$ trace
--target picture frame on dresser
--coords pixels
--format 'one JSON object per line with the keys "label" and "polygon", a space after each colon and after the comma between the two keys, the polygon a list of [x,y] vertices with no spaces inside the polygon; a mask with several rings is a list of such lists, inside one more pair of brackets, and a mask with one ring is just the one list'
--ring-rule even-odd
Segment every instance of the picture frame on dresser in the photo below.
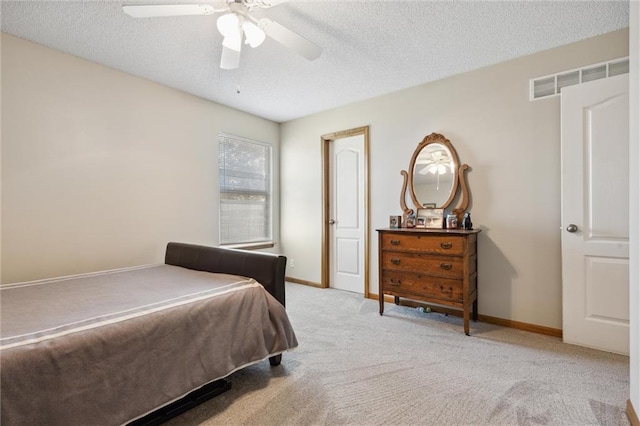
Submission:
{"label": "picture frame on dresser", "polygon": [[444,222],[444,209],[434,208],[427,208],[423,209],[418,209],[418,217],[425,217],[425,225],[422,227],[433,229],[442,229]]}
{"label": "picture frame on dresser", "polygon": [[407,216],[404,223],[406,228],[414,228],[415,226],[416,221],[414,216],[412,215],[408,215],[410,216]]}

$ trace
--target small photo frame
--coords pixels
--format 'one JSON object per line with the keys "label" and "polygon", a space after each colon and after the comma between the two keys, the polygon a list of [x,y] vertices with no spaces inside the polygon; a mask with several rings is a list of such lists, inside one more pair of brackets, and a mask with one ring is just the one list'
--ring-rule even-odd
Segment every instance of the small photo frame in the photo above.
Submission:
{"label": "small photo frame", "polygon": [[418,215],[416,218],[416,228],[425,228],[426,226],[427,218],[424,216]]}
{"label": "small photo frame", "polygon": [[392,228],[400,228],[401,226],[402,220],[402,216],[396,215],[391,215],[389,221],[389,227]]}
{"label": "small photo frame", "polygon": [[406,217],[405,224],[406,228],[414,228],[415,226],[415,217],[412,215],[410,215]]}
{"label": "small photo frame", "polygon": [[444,224],[444,209],[432,208],[426,209],[418,209],[418,216],[422,216],[425,217],[425,223],[424,227],[434,229],[442,229]]}

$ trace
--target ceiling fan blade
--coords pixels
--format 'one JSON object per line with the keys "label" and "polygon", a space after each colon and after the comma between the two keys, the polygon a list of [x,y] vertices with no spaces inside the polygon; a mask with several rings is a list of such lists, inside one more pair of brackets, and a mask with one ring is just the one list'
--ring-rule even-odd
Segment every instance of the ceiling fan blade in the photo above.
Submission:
{"label": "ceiling fan blade", "polygon": [[288,0],[244,0],[247,5],[252,7],[255,6],[262,8],[269,8],[280,5],[281,4],[286,2]]}
{"label": "ceiling fan blade", "polygon": [[182,5],[126,5],[122,7],[124,13],[136,18],[160,17],[175,16],[200,15],[210,15],[219,12],[229,10],[226,5],[195,4],[189,5],[186,4]]}
{"label": "ceiling fan blade", "polygon": [[222,50],[220,66],[221,69],[227,69],[225,70],[235,69],[239,67],[240,57],[240,52],[229,48],[225,46],[223,46]]}
{"label": "ceiling fan blade", "polygon": [[310,60],[316,59],[322,54],[322,49],[318,46],[292,31],[278,23],[265,18],[259,20],[260,26],[266,34],[268,36],[288,48]]}
{"label": "ceiling fan blade", "polygon": [[418,173],[422,175],[426,175],[427,174],[429,170],[428,171],[428,167],[425,167],[423,168],[419,170],[418,169]]}

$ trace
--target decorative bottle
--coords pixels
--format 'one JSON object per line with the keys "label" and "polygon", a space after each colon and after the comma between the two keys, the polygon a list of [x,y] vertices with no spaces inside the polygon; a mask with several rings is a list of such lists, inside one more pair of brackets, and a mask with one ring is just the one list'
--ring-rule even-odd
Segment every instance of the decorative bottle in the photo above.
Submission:
{"label": "decorative bottle", "polygon": [[471,219],[470,214],[468,211],[466,214],[465,212],[462,222],[462,228],[466,230],[471,230],[473,229],[473,225]]}
{"label": "decorative bottle", "polygon": [[457,227],[457,217],[455,214],[451,213],[452,214],[448,214],[446,218],[446,228],[449,229],[456,229]]}

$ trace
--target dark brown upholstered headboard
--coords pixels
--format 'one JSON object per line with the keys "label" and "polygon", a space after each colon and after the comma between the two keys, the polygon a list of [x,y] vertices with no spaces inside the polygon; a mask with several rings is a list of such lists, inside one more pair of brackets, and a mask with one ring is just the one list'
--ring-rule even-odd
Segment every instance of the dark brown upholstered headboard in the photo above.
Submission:
{"label": "dark brown upholstered headboard", "polygon": [[184,267],[190,269],[210,272],[232,274],[253,278],[265,287],[265,289],[285,306],[285,287],[284,282],[286,263],[286,257],[269,253],[239,250],[217,247],[202,246],[175,242],[170,242],[167,246],[165,258],[165,264]]}

